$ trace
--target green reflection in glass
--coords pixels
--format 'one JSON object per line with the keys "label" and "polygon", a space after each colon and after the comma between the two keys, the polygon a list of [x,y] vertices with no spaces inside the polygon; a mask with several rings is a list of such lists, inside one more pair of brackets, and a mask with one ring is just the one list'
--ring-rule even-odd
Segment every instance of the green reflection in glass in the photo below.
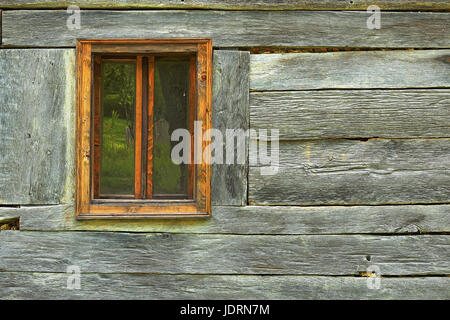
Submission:
{"label": "green reflection in glass", "polygon": [[153,170],[153,192],[154,196],[163,195],[187,195],[188,170],[188,166],[184,164],[177,165],[172,162],[171,157],[171,151],[174,146],[180,142],[176,141],[172,142],[170,138],[173,131],[179,128],[188,128],[189,84],[189,60],[169,58],[158,58],[155,60],[154,107],[154,147]]}
{"label": "green reflection in glass", "polygon": [[108,194],[115,195],[134,195],[134,183],[135,125],[135,108],[136,62],[103,62],[102,66],[101,111],[102,109],[101,132],[101,154],[100,177],[100,194],[104,195]]}

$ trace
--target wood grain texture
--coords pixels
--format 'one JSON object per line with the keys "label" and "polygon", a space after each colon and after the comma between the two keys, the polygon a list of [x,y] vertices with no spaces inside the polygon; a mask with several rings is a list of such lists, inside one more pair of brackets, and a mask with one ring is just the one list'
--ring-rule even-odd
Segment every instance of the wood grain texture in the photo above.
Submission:
{"label": "wood grain texture", "polygon": [[386,234],[450,232],[450,205],[410,205],[388,206],[333,206],[311,207],[268,206],[248,206],[244,207],[222,206],[214,206],[211,219],[181,219],[139,220],[112,220],[75,221],[74,216],[74,207],[69,205],[58,205],[54,206],[45,206],[14,208],[0,208],[0,222],[16,217],[20,217],[20,230],[25,231],[50,231],[61,230],[133,232],[203,233],[232,234],[363,234],[369,233],[373,234],[377,233]]}
{"label": "wood grain texture", "polygon": [[73,201],[74,139],[74,114],[75,87],[74,75],[75,61],[74,50],[17,50],[5,49],[0,51],[0,200],[0,204],[55,204]]}
{"label": "wood grain texture", "polygon": [[190,135],[190,164],[188,164],[188,192],[187,190],[188,199],[193,199],[194,195],[195,187],[195,166],[194,157],[195,148],[193,148],[195,141],[194,127],[194,123],[196,118],[197,94],[197,57],[194,55],[189,58],[189,97],[188,120],[188,128]]}
{"label": "wood grain texture", "polygon": [[147,113],[147,151],[146,153],[147,157],[146,170],[147,168],[146,185],[146,198],[153,198],[153,161],[154,139],[154,70],[155,60],[154,56],[151,56],[146,59],[148,59],[148,90]]}
{"label": "wood grain texture", "polygon": [[326,89],[334,88],[345,89],[402,88],[419,88],[450,87],[450,50],[428,50],[400,51],[370,51],[318,53],[251,54],[250,89],[255,90],[293,90]]}
{"label": "wood grain texture", "polygon": [[202,43],[198,43],[196,80],[197,96],[197,107],[196,120],[199,125],[198,131],[194,122],[194,134],[203,136],[203,139],[193,139],[198,141],[194,147],[194,162],[196,166],[195,171],[195,192],[194,197],[198,211],[210,215],[212,210],[211,183],[212,185],[211,153],[206,151],[207,145],[209,145],[208,140],[211,141],[210,130],[212,127],[212,81],[213,57],[212,40],[210,39]]}
{"label": "wood grain texture", "polygon": [[383,275],[441,275],[450,273],[450,243],[448,235],[394,236],[350,235],[313,235],[307,236],[281,235],[225,235],[161,234],[143,234],[99,232],[35,232],[1,231],[0,236],[2,247],[0,254],[0,270],[5,271],[32,272],[66,272],[67,265],[78,265],[84,272],[103,273],[157,273],[180,274],[270,274],[309,275],[358,275],[362,272],[366,272],[368,266],[376,264],[380,268]]}
{"label": "wood grain texture", "polygon": [[259,166],[249,166],[249,204],[291,205],[296,204],[383,204],[434,203],[450,201],[450,139],[408,139],[404,140],[372,139],[365,141],[343,140],[339,139],[297,142],[280,142],[278,172],[273,175],[261,175]]}
{"label": "wood grain texture", "polygon": [[[15,299],[131,299],[271,299],[421,299],[450,299],[449,289],[450,279],[446,277],[388,278],[381,278],[381,287],[377,290],[368,289],[365,277],[288,276],[249,276],[205,275],[108,274],[81,274],[80,289],[74,290],[67,290],[67,283],[68,275],[63,273],[26,273],[2,272],[0,279],[0,300]],[[167,315],[176,318],[178,310],[168,311]]]}
{"label": "wood grain texture", "polygon": [[76,146],[75,151],[76,162],[75,166],[76,178],[75,205],[77,217],[81,213],[89,212],[90,202],[92,194],[91,189],[90,173],[91,169],[91,120],[92,122],[91,111],[92,69],[92,57],[90,45],[77,40],[76,57],[77,67],[76,78],[77,82],[76,91],[76,123],[75,142]]}
{"label": "wood grain texture", "polygon": [[69,16],[65,10],[11,10],[3,13],[3,44],[7,46],[50,47],[75,46],[75,39],[102,38],[130,38],[205,37],[214,39],[214,47],[288,46],[303,47],[372,47],[395,48],[450,48],[450,13],[404,12],[383,12],[381,29],[367,29],[366,21],[371,14],[366,12],[312,11],[246,11],[160,10],[150,11],[90,10],[82,12],[81,29],[69,30],[66,23]]}
{"label": "wood grain texture", "polygon": [[134,182],[134,199],[142,199],[144,196],[143,192],[142,179],[143,161],[142,163],[143,145],[143,132],[142,125],[143,113],[142,106],[143,102],[142,98],[143,96],[142,89],[143,91],[142,75],[143,69],[142,56],[137,56],[136,63],[136,78],[135,109],[135,142],[134,169],[135,173]]}
{"label": "wood grain texture", "polygon": [[92,190],[93,198],[99,198],[100,194],[100,176],[101,156],[101,152],[102,148],[101,146],[102,138],[101,140],[102,117],[102,59],[100,55],[96,55],[98,56],[94,56],[93,79],[93,106],[92,104],[93,112],[93,160],[91,164],[91,168],[92,172],[91,177]]}
{"label": "wood grain texture", "polygon": [[[245,131],[249,128],[249,61],[250,57],[249,52],[219,50],[215,50],[213,60],[213,107],[212,124],[214,129],[218,129],[222,134],[224,143],[226,141],[226,129],[241,129]],[[245,205],[247,201],[248,150],[245,146],[245,163],[241,164],[237,162],[238,149],[241,147],[236,141],[233,148],[235,157],[232,164],[226,164],[226,159],[220,164],[212,164],[212,195],[213,205]],[[223,151],[224,158],[226,155],[226,149],[224,146]],[[248,138],[245,138],[245,145],[248,146]]]}
{"label": "wood grain texture", "polygon": [[286,140],[339,138],[372,137],[399,138],[438,137],[450,137],[450,90],[329,90],[321,91],[252,92],[250,96],[250,121],[252,129],[279,129],[280,139]]}
{"label": "wood grain texture", "polygon": [[58,0],[0,0],[0,7],[5,8],[19,8],[23,9],[44,8],[55,8],[64,9],[73,4],[82,8],[111,9],[201,9],[242,10],[366,10],[368,6],[375,4],[379,6],[382,10],[449,10],[450,8],[448,1],[444,0],[418,1],[414,0],[383,0],[379,1],[361,0],[355,0],[350,2],[337,0],[251,0],[244,1],[240,0],[185,0],[183,1],[175,0],[74,0],[70,1]]}
{"label": "wood grain texture", "polygon": [[[4,221],[11,218],[19,217],[22,224],[22,230],[39,230],[41,229],[46,231],[55,230],[64,230],[68,226],[67,221],[75,221],[75,209],[73,204],[65,205],[33,206],[23,206],[19,208],[11,207],[0,207],[0,221]],[[70,215],[72,219],[65,218]]]}

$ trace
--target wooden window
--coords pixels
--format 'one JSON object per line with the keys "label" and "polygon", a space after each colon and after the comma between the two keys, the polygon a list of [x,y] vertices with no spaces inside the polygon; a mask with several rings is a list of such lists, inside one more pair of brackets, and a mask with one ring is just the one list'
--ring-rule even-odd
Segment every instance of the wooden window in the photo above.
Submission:
{"label": "wooden window", "polygon": [[[78,219],[168,217],[205,217],[211,214],[211,178],[210,155],[204,153],[208,139],[204,134],[211,128],[212,44],[211,39],[159,39],[155,40],[77,40],[76,188],[76,214]],[[190,163],[175,164],[171,159],[171,150],[178,141],[171,141],[172,131],[182,128],[190,132]],[[197,158],[194,154],[195,150],[200,151]],[[194,123],[202,125],[197,130]],[[198,139],[194,139],[194,129],[197,135]]]}

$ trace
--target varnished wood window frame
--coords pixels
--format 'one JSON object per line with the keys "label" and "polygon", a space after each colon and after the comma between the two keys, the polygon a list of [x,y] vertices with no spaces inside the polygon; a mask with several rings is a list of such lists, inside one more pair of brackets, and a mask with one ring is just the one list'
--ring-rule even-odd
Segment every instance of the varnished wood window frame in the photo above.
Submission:
{"label": "varnished wood window frame", "polygon": [[[211,213],[211,175],[210,154],[203,155],[209,138],[201,142],[202,155],[201,163],[193,165],[194,170],[188,170],[188,176],[195,181],[188,188],[188,194],[192,194],[192,200],[163,200],[159,199],[143,200],[127,200],[95,201],[93,195],[92,170],[93,156],[93,122],[94,78],[95,54],[119,53],[140,55],[190,53],[196,57],[194,65],[191,61],[191,71],[195,67],[195,91],[189,95],[195,95],[196,106],[195,121],[202,121],[202,134],[212,127],[211,123],[212,77],[212,39],[126,39],[90,40],[79,39],[76,44],[77,75],[76,94],[76,193],[75,211],[77,219],[128,219],[190,217],[209,217]],[[191,144],[192,151],[195,148],[192,137]],[[150,84],[149,90],[154,90]],[[189,128],[192,133],[194,128]]]}

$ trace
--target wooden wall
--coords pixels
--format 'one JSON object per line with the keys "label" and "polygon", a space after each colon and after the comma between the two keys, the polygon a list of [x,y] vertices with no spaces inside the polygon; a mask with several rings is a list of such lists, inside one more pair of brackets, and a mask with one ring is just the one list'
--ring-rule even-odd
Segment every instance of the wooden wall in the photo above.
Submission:
{"label": "wooden wall", "polygon": [[[1,18],[0,76],[0,223],[20,218],[20,231],[0,230],[0,299],[29,298],[263,299],[357,299],[422,298],[449,299],[450,249],[450,7],[448,1],[354,1],[320,0],[246,1],[104,0],[100,1],[0,0]],[[214,46],[213,126],[223,131],[227,128],[280,129],[280,164],[276,175],[261,175],[260,165],[213,166],[213,213],[211,219],[82,221],[74,220],[74,166],[75,38],[124,38],[183,37],[212,37]],[[81,11],[81,30],[68,30],[66,7],[72,3],[91,10]],[[371,15],[364,10],[372,3],[381,6],[381,29],[367,30],[366,19]],[[78,264],[82,273],[80,290],[68,290],[66,268]],[[367,267],[381,269],[381,289],[369,289]]]}

